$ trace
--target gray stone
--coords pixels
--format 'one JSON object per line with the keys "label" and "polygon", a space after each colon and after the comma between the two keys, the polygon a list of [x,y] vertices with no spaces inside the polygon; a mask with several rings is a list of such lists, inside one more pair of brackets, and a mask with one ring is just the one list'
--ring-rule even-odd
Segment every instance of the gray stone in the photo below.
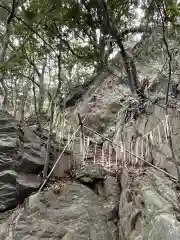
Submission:
{"label": "gray stone", "polygon": [[180,238],[180,224],[172,214],[164,213],[161,214],[156,216],[148,223],[144,229],[144,239],[153,240],[179,240]]}
{"label": "gray stone", "polygon": [[16,187],[14,184],[10,183],[4,183],[0,181],[0,213],[5,211],[9,209],[10,208],[15,207],[18,203],[18,197]]}
{"label": "gray stone", "polygon": [[105,196],[109,201],[110,202],[114,205],[118,204],[120,199],[120,187],[118,182],[116,178],[111,176],[107,176],[104,182],[104,188]]}
{"label": "gray stone", "polygon": [[180,224],[177,220],[174,214],[175,209],[178,209],[178,202],[176,194],[173,188],[173,183],[162,173],[154,169],[150,168],[145,174],[138,178],[134,179],[133,184],[134,188],[129,189],[124,189],[121,194],[119,208],[119,217],[120,215],[119,225],[121,236],[125,235],[124,236],[128,239],[143,239],[147,240],[166,239],[173,240],[179,238],[180,228]]}
{"label": "gray stone", "polygon": [[76,173],[76,179],[80,180],[82,182],[86,183],[90,183],[94,181],[95,180],[104,180],[106,174],[107,174],[103,167],[100,165],[87,165],[82,168],[77,170]]}
{"label": "gray stone", "polygon": [[62,239],[63,240],[75,240],[75,236],[71,233],[67,233]]}
{"label": "gray stone", "polygon": [[24,135],[25,139],[24,149],[22,150],[19,145],[19,136],[17,124],[18,122],[9,114],[5,111],[0,110],[0,152],[1,150],[0,159],[0,212],[3,212],[8,209],[14,207],[27,196],[38,188],[40,183],[38,182],[36,174],[40,172],[43,168],[44,162],[44,157],[41,153],[40,148],[40,139],[32,132],[25,127]]}
{"label": "gray stone", "polygon": [[[14,239],[18,239],[16,238],[21,235],[21,239],[42,239],[46,238],[51,239],[78,240],[84,240],[88,239],[95,240],[117,240],[117,228],[113,223],[108,221],[105,216],[107,212],[107,207],[104,207],[108,204],[105,200],[98,196],[91,190],[89,188],[78,183],[69,183],[65,185],[66,191],[62,191],[57,195],[50,190],[35,194],[29,197],[27,204],[26,211],[20,208],[14,215],[14,220],[21,214],[20,220],[16,220],[16,224],[11,225]],[[7,233],[10,226],[8,220],[0,225],[1,234],[7,237]],[[27,237],[31,236],[31,238]]]}
{"label": "gray stone", "polygon": [[22,172],[27,174],[30,173],[39,173],[43,168],[44,164],[44,160],[39,157],[40,158],[36,157],[35,157],[27,153],[24,153],[19,161],[19,162],[16,163],[15,168],[17,172]]}

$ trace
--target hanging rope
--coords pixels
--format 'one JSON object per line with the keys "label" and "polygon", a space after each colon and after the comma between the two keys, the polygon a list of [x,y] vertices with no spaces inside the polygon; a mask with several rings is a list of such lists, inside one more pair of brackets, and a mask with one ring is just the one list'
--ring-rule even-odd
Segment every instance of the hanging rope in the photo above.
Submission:
{"label": "hanging rope", "polygon": [[173,181],[177,182],[179,180],[176,177],[170,174],[158,167],[150,163],[144,159],[131,152],[125,148],[121,145],[114,143],[113,142],[113,141],[106,137],[105,137],[97,132],[88,127],[84,125],[84,129],[85,128],[91,132],[101,137],[107,141],[115,145],[116,146],[121,147],[119,148],[123,149],[124,153],[126,152],[130,154],[134,157],[139,159],[139,160],[144,162],[150,166],[161,172],[170,177],[174,180]]}
{"label": "hanging rope", "polygon": [[[124,141],[119,143],[121,144],[117,144],[113,142],[113,141],[99,133],[84,125],[83,126],[84,128],[97,135],[114,145],[121,149],[121,153],[123,151],[124,158],[126,158],[126,153],[130,154],[129,155],[134,157],[137,163],[137,159],[156,169],[161,172],[170,177],[176,182],[179,180],[174,176],[170,174],[158,167],[147,161],[143,158],[139,156],[137,156],[137,150],[139,146],[137,144],[135,153],[133,153],[124,147],[125,145]],[[61,158],[66,149],[70,143],[74,138],[76,134],[81,128],[82,131],[82,125],[87,117],[88,117],[88,113],[81,122],[81,123],[74,132],[63,149],[60,155],[56,161],[47,177],[42,184],[39,190],[39,192],[41,191],[47,182],[54,170]],[[138,144],[140,140],[144,138],[148,139],[148,135],[153,143],[153,133],[157,128],[158,136],[161,144],[162,142],[162,140],[160,132],[160,125],[162,124],[163,126],[166,139],[167,139],[168,132],[169,130],[167,127],[168,120],[168,116],[166,116],[164,120],[153,129],[138,139]],[[104,153],[104,149],[102,149],[102,159],[104,162],[105,165]],[[110,167],[110,156],[112,153],[110,154],[109,152],[108,164]],[[148,156],[149,150],[149,144],[146,149],[146,152]],[[116,155],[116,165],[117,163],[117,153]],[[127,143],[131,143],[136,140],[134,140]],[[141,154],[143,155],[143,151]],[[94,158],[94,162],[96,161]]]}
{"label": "hanging rope", "polygon": [[[39,192],[41,191],[47,182],[54,170],[57,165],[61,159],[62,156],[65,151],[69,145],[70,143],[73,139],[78,131],[79,131],[81,127],[80,124],[68,140],[67,144],[66,144],[58,158],[54,164],[50,172],[40,187],[38,191]],[[81,123],[82,123],[82,125],[88,116],[88,112],[84,118]],[[94,92],[93,91],[92,96],[98,91],[98,88],[96,88]],[[101,87],[103,83],[101,83],[99,87],[99,88]]]}
{"label": "hanging rope", "polygon": [[[143,135],[139,137],[139,142],[142,139],[146,138],[146,135],[148,138],[149,136],[153,143],[153,135],[155,132],[156,131],[158,132],[160,141],[162,141],[160,129],[160,126],[163,126],[165,134],[166,140],[167,138],[167,132],[166,127],[167,129],[166,125],[167,127],[167,120],[165,116],[165,120],[163,120],[155,127],[148,132]],[[125,142],[121,141],[123,142],[120,142],[120,144],[123,144],[136,142],[136,139],[133,139],[133,140]],[[70,123],[70,121],[66,120],[69,123],[67,124],[77,125],[77,127],[78,127],[77,123],[74,122]]]}
{"label": "hanging rope", "polygon": [[[39,192],[41,191],[47,182],[54,170],[61,158],[66,149],[73,138],[79,130],[81,126],[80,125],[72,135],[71,137],[63,149],[61,153],[56,161],[47,177],[42,184],[38,191]],[[83,119],[82,123],[83,122],[84,122],[87,116]]]}

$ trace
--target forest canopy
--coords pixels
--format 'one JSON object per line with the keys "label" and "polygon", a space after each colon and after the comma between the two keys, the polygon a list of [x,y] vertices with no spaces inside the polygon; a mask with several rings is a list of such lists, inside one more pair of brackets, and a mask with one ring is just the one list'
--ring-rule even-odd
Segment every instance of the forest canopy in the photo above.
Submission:
{"label": "forest canopy", "polygon": [[0,88],[1,104],[3,109],[8,109],[14,116],[20,118],[22,122],[26,116],[36,113],[39,117],[43,114],[47,112],[49,108],[61,103],[65,96],[75,87],[85,84],[90,80],[90,76],[94,76],[100,72],[105,68],[109,68],[109,61],[119,52],[122,57],[125,71],[131,91],[136,93],[142,98],[143,91],[137,75],[135,62],[126,49],[128,41],[138,43],[141,38],[136,36],[148,36],[156,26],[160,28],[164,37],[167,31],[172,28],[178,38],[179,27],[180,5],[179,1],[169,0],[164,1],[154,0],[141,1],[137,0],[124,0],[120,1],[114,0],[68,0],[64,1],[54,0],[0,0],[0,22],[1,32],[0,36],[1,40],[0,55]]}

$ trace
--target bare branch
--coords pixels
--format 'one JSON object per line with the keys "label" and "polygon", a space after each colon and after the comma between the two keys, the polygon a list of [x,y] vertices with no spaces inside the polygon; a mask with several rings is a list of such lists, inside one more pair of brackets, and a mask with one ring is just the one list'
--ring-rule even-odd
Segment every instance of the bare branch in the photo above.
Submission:
{"label": "bare branch", "polygon": [[16,1],[17,0],[13,0],[11,12],[10,13],[7,20],[7,24],[10,24],[13,18],[15,13]]}
{"label": "bare branch", "polygon": [[74,56],[80,59],[84,58],[82,57],[84,56],[81,56],[76,53],[75,52],[71,47],[67,40],[66,40],[62,38],[62,34],[60,33],[56,23],[54,20],[54,25],[58,34],[59,39],[61,39],[61,40],[67,47]]}
{"label": "bare branch", "polygon": [[35,61],[33,61],[26,55],[27,60],[30,65],[33,66],[34,69],[39,78],[41,78],[41,74],[38,69],[35,63],[33,62]]}
{"label": "bare branch", "polygon": [[33,77],[31,77],[19,72],[18,74],[23,77],[29,80],[39,88],[40,88],[40,87],[39,83],[36,82]]}

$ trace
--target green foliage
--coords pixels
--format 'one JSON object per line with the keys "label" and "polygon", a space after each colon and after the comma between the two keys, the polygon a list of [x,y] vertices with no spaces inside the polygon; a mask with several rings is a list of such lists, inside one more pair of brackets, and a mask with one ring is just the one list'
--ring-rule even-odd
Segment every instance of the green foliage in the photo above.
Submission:
{"label": "green foliage", "polygon": [[[60,95],[66,93],[70,87],[81,83],[89,79],[89,75],[94,71],[99,70],[98,67],[108,63],[109,59],[110,40],[112,44],[113,51],[117,46],[116,41],[112,37],[110,33],[108,24],[104,16],[102,0],[83,0],[79,1],[71,0],[32,0],[23,6],[17,13],[18,19],[14,20],[10,30],[11,42],[13,46],[9,45],[9,48],[12,52],[11,60],[0,69],[1,73],[6,74],[10,78],[16,79],[17,83],[21,85],[22,76],[35,76],[36,83],[40,83],[34,69],[27,59],[31,60],[40,72],[41,72],[45,59],[47,59],[47,63],[45,67],[45,98],[48,103],[48,92],[57,88],[58,80],[58,72],[57,55],[61,52],[61,73],[62,79]],[[159,6],[162,11],[165,20],[174,24],[179,29],[178,17],[180,16],[180,3],[174,0],[160,1],[148,0],[144,1],[136,0],[108,0],[107,4],[109,16],[119,33],[131,27],[134,27],[133,23],[137,20],[136,11],[140,7],[144,14],[144,18],[139,21],[139,25],[145,23],[151,25],[155,23],[161,24],[161,20],[158,16]],[[33,103],[33,95],[31,90],[29,97]],[[35,90],[37,95],[39,94],[39,89],[36,84]],[[17,92],[22,91],[22,88],[18,88]],[[7,76],[7,81],[10,86],[9,81]],[[125,38],[128,39],[128,34]]]}
{"label": "green foliage", "polygon": [[176,3],[178,2],[174,0],[168,0],[165,5],[166,7],[166,14],[169,21],[174,22],[178,19],[176,18],[180,16],[180,3]]}

